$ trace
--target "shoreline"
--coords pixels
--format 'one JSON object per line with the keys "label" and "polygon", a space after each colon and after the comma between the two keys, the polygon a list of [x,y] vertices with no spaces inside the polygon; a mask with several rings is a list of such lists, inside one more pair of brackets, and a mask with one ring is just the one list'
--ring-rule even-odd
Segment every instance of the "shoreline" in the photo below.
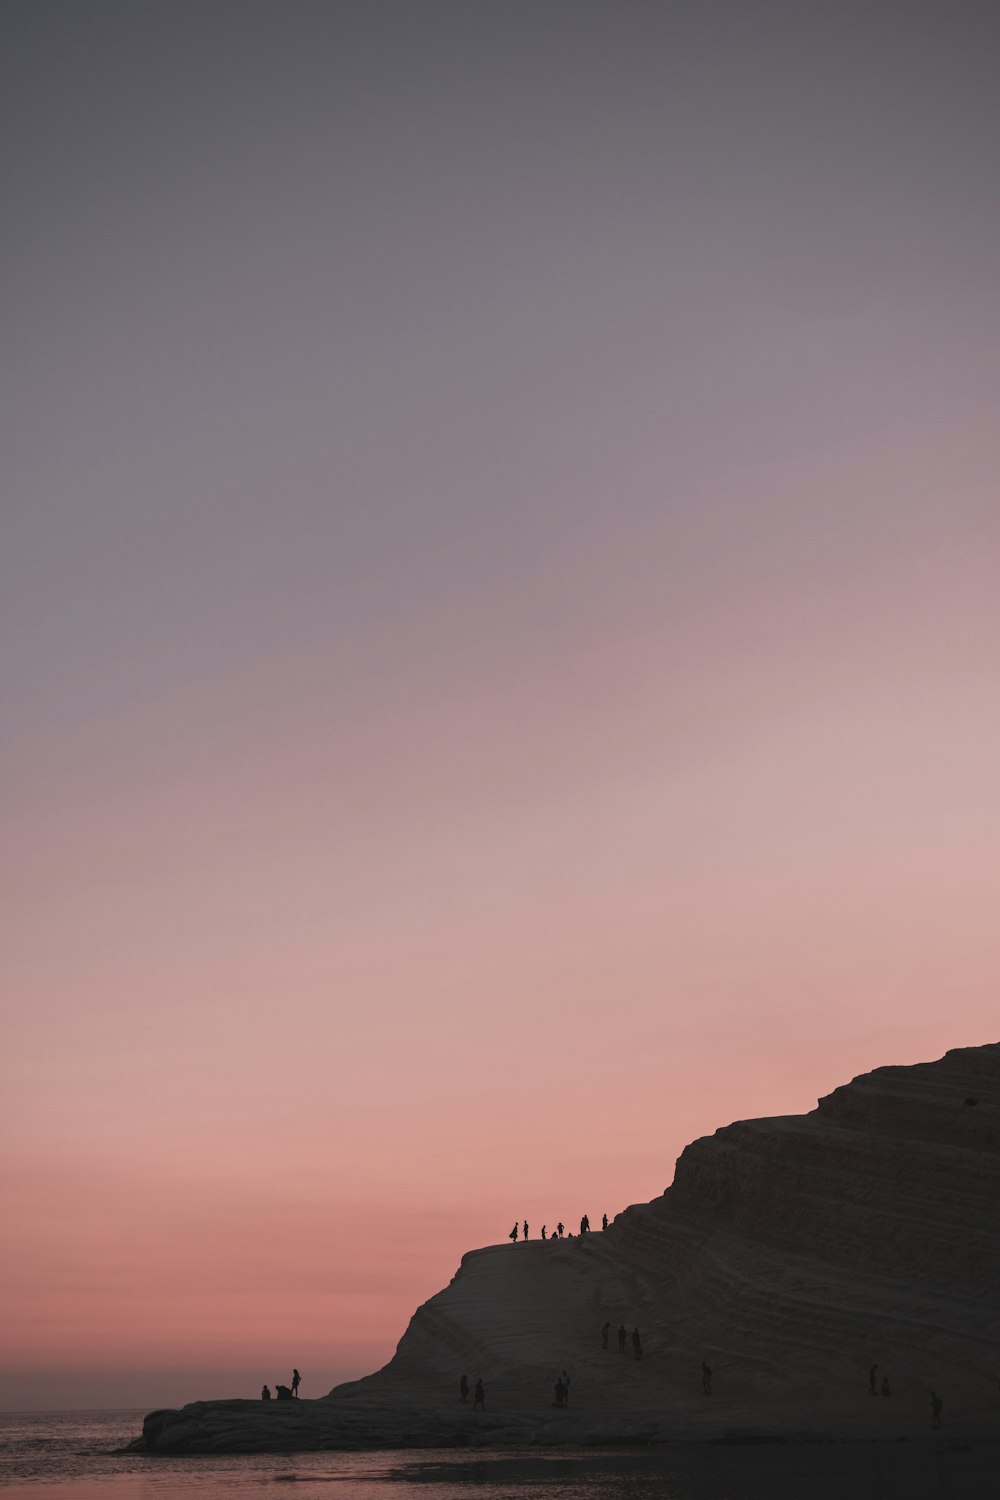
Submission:
{"label": "shoreline", "polygon": [[582,1453],[599,1449],[655,1450],[680,1446],[738,1447],[742,1448],[925,1444],[961,1449],[1000,1442],[1000,1411],[980,1410],[956,1413],[947,1426],[936,1430],[913,1411],[893,1412],[890,1426],[881,1430],[855,1410],[831,1409],[820,1422],[815,1411],[783,1423],[734,1411],[707,1414],[698,1422],[682,1413],[665,1414],[662,1409],[603,1415],[592,1411],[556,1418],[523,1408],[472,1414],[399,1404],[388,1409],[325,1399],[282,1404],[280,1412],[257,1400],[197,1401],[180,1408],[160,1409],[146,1415],[142,1434],[119,1452],[153,1456],[240,1455],[326,1451],[363,1452],[393,1451],[570,1450]]}

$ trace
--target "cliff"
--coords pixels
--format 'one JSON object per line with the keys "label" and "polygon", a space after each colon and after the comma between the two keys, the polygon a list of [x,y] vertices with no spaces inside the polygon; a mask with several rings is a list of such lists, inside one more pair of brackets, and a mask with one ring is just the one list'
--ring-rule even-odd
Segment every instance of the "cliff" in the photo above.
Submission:
{"label": "cliff", "polygon": [[[668,1191],[619,1215],[607,1231],[569,1240],[505,1244],[468,1253],[450,1285],[417,1310],[389,1365],[363,1380],[338,1387],[321,1401],[296,1403],[203,1403],[147,1419],[150,1451],[245,1451],[255,1448],[634,1441],[683,1437],[900,1437],[929,1428],[931,1388],[942,1394],[951,1433],[1000,1436],[1000,1044],[950,1052],[936,1063],[878,1069],[837,1090],[806,1115],[735,1123],[685,1148]],[[457,1381],[463,1371],[487,1387],[486,1413],[457,1404]],[[618,1325],[641,1330],[642,1358],[618,1350]],[[553,1407],[553,1382],[564,1367],[571,1377],[569,1406]],[[875,1362],[891,1394],[870,1395],[868,1372]],[[702,1391],[702,1361],[713,1369],[711,1395]],[[610,1347],[602,1349],[600,1328],[611,1323]]]}

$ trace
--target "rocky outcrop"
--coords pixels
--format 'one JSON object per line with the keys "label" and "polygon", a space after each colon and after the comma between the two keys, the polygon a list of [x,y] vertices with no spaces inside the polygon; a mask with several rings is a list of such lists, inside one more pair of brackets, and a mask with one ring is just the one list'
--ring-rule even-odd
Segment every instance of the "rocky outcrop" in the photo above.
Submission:
{"label": "rocky outcrop", "polygon": [[[380,1372],[309,1403],[199,1403],[171,1416],[158,1412],[145,1444],[150,1451],[247,1451],[255,1448],[634,1441],[675,1437],[905,1436],[929,1427],[930,1389],[941,1392],[952,1433],[1000,1436],[1000,1044],[954,1051],[933,1064],[881,1068],[835,1091],[807,1115],[735,1123],[685,1148],[668,1191],[619,1215],[607,1231],[569,1240],[495,1246],[467,1253],[451,1285],[416,1311],[392,1361]],[[463,1371],[487,1384],[487,1412],[457,1405],[457,1380]],[[639,1327],[643,1357],[618,1352],[615,1329]],[[564,1367],[572,1375],[569,1407],[552,1407],[552,1383]],[[868,1393],[871,1364],[889,1380],[889,1396]],[[713,1368],[712,1394],[702,1391],[702,1361]],[[600,1328],[613,1326],[609,1350],[601,1348]]]}

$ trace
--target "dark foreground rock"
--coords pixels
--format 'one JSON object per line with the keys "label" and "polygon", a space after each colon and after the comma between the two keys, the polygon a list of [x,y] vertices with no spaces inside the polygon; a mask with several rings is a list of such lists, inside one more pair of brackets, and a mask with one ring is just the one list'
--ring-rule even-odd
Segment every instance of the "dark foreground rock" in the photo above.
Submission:
{"label": "dark foreground rock", "polygon": [[[834,1092],[807,1115],[739,1122],[689,1146],[679,1160],[673,1185],[657,1200],[625,1210],[606,1231],[568,1240],[489,1247],[466,1255],[451,1285],[417,1311],[389,1366],[316,1402],[195,1402],[177,1412],[153,1412],[137,1445],[152,1453],[274,1452],[332,1448],[558,1445],[702,1440],[907,1439],[930,1431],[930,1391],[944,1399],[944,1429],[952,1442],[996,1438],[1000,1429],[1000,1044],[951,1052],[935,1063],[879,1069]],[[456,1382],[462,1372],[487,1384],[487,1412],[458,1404]],[[553,1383],[564,1367],[572,1375],[570,1408],[552,1406]],[[642,1358],[618,1351],[618,1326],[641,1330]],[[702,1361],[713,1367],[712,1395],[701,1391]],[[870,1395],[868,1370],[877,1363],[878,1394]],[[601,1348],[600,1328],[611,1324],[610,1349]]]}

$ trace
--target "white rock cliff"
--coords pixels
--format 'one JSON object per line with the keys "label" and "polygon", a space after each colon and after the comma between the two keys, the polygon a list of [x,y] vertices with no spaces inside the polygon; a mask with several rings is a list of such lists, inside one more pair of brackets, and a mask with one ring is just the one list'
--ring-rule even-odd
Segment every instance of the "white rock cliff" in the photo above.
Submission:
{"label": "white rock cliff", "polygon": [[[900,1437],[930,1428],[930,1390],[940,1392],[952,1433],[1000,1437],[1000,1044],[953,1051],[934,1063],[878,1069],[837,1090],[806,1115],[738,1122],[686,1147],[667,1192],[618,1216],[607,1232],[556,1242],[507,1243],[467,1253],[451,1284],[416,1311],[392,1361],[382,1370],[312,1403],[204,1402],[146,1419],[149,1451],[235,1451],[348,1446],[601,1442],[731,1437]],[[486,1412],[457,1402],[461,1373],[486,1383]],[[570,1402],[564,1410],[553,1407],[553,1384],[562,1369],[570,1371]],[[713,1369],[711,1395],[702,1391],[702,1361]],[[642,1359],[633,1357],[631,1329],[641,1334]],[[630,1335],[622,1355],[615,1332],[622,1323]],[[870,1395],[868,1371],[877,1363],[877,1395]],[[600,1329],[611,1323],[609,1349],[602,1349]]]}

